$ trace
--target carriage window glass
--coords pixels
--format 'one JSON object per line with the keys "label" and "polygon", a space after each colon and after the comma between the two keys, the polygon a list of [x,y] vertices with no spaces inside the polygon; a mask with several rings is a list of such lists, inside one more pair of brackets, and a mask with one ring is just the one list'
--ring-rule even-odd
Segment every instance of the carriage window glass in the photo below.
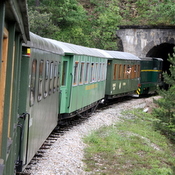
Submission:
{"label": "carriage window glass", "polygon": [[122,79],[123,77],[123,72],[122,74],[123,69],[123,65],[119,65],[119,79]]}
{"label": "carriage window glass", "polygon": [[116,80],[117,79],[116,75],[117,77],[117,64],[114,64],[114,69],[113,76],[113,80]]}
{"label": "carriage window glass", "polygon": [[96,63],[96,81],[98,81],[98,77],[99,69],[99,63]]}
{"label": "carriage window glass", "polygon": [[102,76],[102,80],[105,80],[105,64],[103,62],[103,66],[101,67],[103,67]]}
{"label": "carriage window glass", "polygon": [[45,63],[45,77],[44,90],[44,97],[46,98],[48,94],[48,89],[49,83],[48,85],[49,81],[49,63],[48,59]]}
{"label": "carriage window glass", "polygon": [[53,88],[53,84],[54,70],[54,64],[52,61],[50,65],[50,69],[49,82],[49,94],[51,94]]}
{"label": "carriage window glass", "polygon": [[95,81],[99,80],[98,79],[98,63],[96,63],[95,70]]}
{"label": "carriage window glass", "polygon": [[84,70],[84,62],[81,63],[80,73],[80,77],[79,84],[83,84]]}
{"label": "carriage window glass", "polygon": [[30,105],[30,106],[34,105],[35,97],[35,92],[36,82],[36,78],[37,64],[37,60],[33,60],[32,65],[31,71],[31,75],[30,90],[30,103],[29,101]]}
{"label": "carriage window glass", "polygon": [[73,85],[77,85],[78,75],[78,68],[79,62],[75,62],[74,67],[74,76]]}
{"label": "carriage window glass", "polygon": [[64,61],[63,64],[62,77],[62,86],[65,86],[66,84],[66,80],[67,66],[67,61]]}
{"label": "carriage window glass", "polygon": [[91,63],[91,78],[90,82],[93,82],[94,80],[94,63]]}
{"label": "carriage window glass", "polygon": [[86,67],[85,78],[85,83],[88,83],[89,71],[90,67],[90,63],[86,63]]}
{"label": "carriage window glass", "polygon": [[107,63],[104,63],[104,73],[105,71],[104,77],[104,81],[106,79],[107,69]]}
{"label": "carriage window glass", "polygon": [[38,101],[41,101],[42,97],[42,93],[43,79],[43,74],[44,62],[45,61],[41,60],[39,66],[39,73],[38,86]]}
{"label": "carriage window glass", "polygon": [[53,92],[55,92],[57,87],[57,78],[58,72],[57,74],[58,70],[58,66],[57,61],[54,66],[54,78],[53,82],[54,80],[53,87]]}
{"label": "carriage window glass", "polygon": [[127,66],[125,65],[123,65],[123,71],[124,69],[123,74],[124,72],[123,77],[125,79],[127,79],[127,74],[128,76],[127,70]]}
{"label": "carriage window glass", "polygon": [[58,66],[57,77],[57,90],[59,90],[60,82],[60,64],[58,62]]}
{"label": "carriage window glass", "polygon": [[138,65],[137,74],[137,78],[141,77],[140,76],[140,65]]}
{"label": "carriage window glass", "polygon": [[134,78],[138,77],[137,76],[137,65],[134,65]]}
{"label": "carriage window glass", "polygon": [[102,80],[101,79],[101,63],[97,66],[99,67],[98,70],[98,81]]}

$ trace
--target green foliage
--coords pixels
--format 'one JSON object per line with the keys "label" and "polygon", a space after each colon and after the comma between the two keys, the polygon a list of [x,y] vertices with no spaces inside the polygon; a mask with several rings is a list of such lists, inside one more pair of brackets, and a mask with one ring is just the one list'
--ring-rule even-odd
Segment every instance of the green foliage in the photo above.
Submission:
{"label": "green foliage", "polygon": [[171,139],[175,141],[174,134],[175,136],[175,108],[174,110],[175,102],[175,54],[173,54],[173,56],[168,58],[171,64],[170,67],[170,75],[166,73],[164,73],[164,79],[165,83],[169,84],[170,86],[168,90],[167,91],[163,89],[164,90],[159,90],[159,94],[163,97],[162,98],[154,102],[160,106],[154,110],[154,114],[158,119],[156,123],[156,127],[159,129]]}
{"label": "green foliage", "polygon": [[150,1],[146,0],[138,0],[136,1],[130,0],[126,2],[127,1],[123,1],[127,4],[124,5],[122,4],[123,0],[121,0],[120,3],[120,7],[122,7],[120,12],[121,12],[123,19],[121,22],[122,25],[171,25],[175,24],[175,19],[174,15],[175,11],[175,5],[173,0],[164,0],[166,1],[158,0],[154,0]]}
{"label": "green foliage", "polygon": [[53,24],[51,19],[52,13],[48,13],[46,12],[40,13],[39,11],[32,9],[30,9],[29,12],[30,28],[30,30],[36,34],[50,38],[56,37],[54,36],[59,33],[60,30],[59,27],[58,27]]}
{"label": "green foliage", "polygon": [[117,44],[116,31],[119,25],[171,25],[175,24],[175,5],[174,0],[153,0],[151,1],[145,0],[88,0],[27,0],[30,8],[29,15],[31,31],[44,37],[48,37],[66,42],[70,42],[76,44],[104,49],[108,49],[117,50]]}

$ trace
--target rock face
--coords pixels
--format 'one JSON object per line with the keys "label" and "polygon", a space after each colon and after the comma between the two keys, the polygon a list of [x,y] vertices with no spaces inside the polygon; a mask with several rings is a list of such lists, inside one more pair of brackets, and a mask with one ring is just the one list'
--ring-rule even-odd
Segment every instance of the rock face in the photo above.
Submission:
{"label": "rock face", "polygon": [[90,174],[84,171],[85,166],[82,160],[84,155],[83,149],[84,149],[86,145],[83,142],[82,138],[88,134],[92,131],[98,129],[103,126],[107,125],[111,125],[116,122],[118,122],[122,111],[134,108],[145,108],[149,110],[153,107],[153,98],[160,98],[158,97],[151,97],[144,99],[134,99],[112,105],[107,109],[95,113],[83,123],[77,126],[75,126],[70,130],[68,131],[54,143],[52,147],[45,153],[43,158],[29,171],[27,173],[34,175],[85,175]]}

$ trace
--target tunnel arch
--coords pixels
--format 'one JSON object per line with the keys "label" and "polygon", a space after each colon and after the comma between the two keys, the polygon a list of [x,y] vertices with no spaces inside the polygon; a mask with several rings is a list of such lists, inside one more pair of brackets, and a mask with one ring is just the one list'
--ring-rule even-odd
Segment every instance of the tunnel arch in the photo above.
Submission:
{"label": "tunnel arch", "polygon": [[174,52],[174,50],[175,44],[169,43],[161,43],[161,44],[154,46],[147,52],[146,56],[149,57],[155,57],[162,58],[164,62],[163,65],[163,71],[167,71],[169,74],[169,68],[170,64],[168,60],[167,60],[170,54],[171,57]]}

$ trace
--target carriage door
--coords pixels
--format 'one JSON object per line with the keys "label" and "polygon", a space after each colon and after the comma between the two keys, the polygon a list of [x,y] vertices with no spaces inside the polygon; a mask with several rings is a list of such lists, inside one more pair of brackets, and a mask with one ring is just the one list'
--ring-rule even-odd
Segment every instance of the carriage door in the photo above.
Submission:
{"label": "carriage door", "polygon": [[[2,59],[1,59],[0,76],[0,148],[1,150],[2,142],[2,131],[3,123],[4,107],[5,94],[6,78],[6,74],[7,64],[7,60],[8,44],[8,32],[5,28],[4,30],[3,35],[2,52],[2,56],[1,54]],[[0,149],[0,155],[1,153],[2,149],[1,151]]]}
{"label": "carriage door", "polygon": [[72,78],[72,76],[70,72],[70,65],[71,65],[70,61],[69,56],[67,58],[67,55],[65,59],[64,57],[62,71],[62,76],[61,89],[60,87],[61,91],[61,95],[60,98],[61,102],[60,107],[60,113],[68,113],[69,110],[70,93]]}

